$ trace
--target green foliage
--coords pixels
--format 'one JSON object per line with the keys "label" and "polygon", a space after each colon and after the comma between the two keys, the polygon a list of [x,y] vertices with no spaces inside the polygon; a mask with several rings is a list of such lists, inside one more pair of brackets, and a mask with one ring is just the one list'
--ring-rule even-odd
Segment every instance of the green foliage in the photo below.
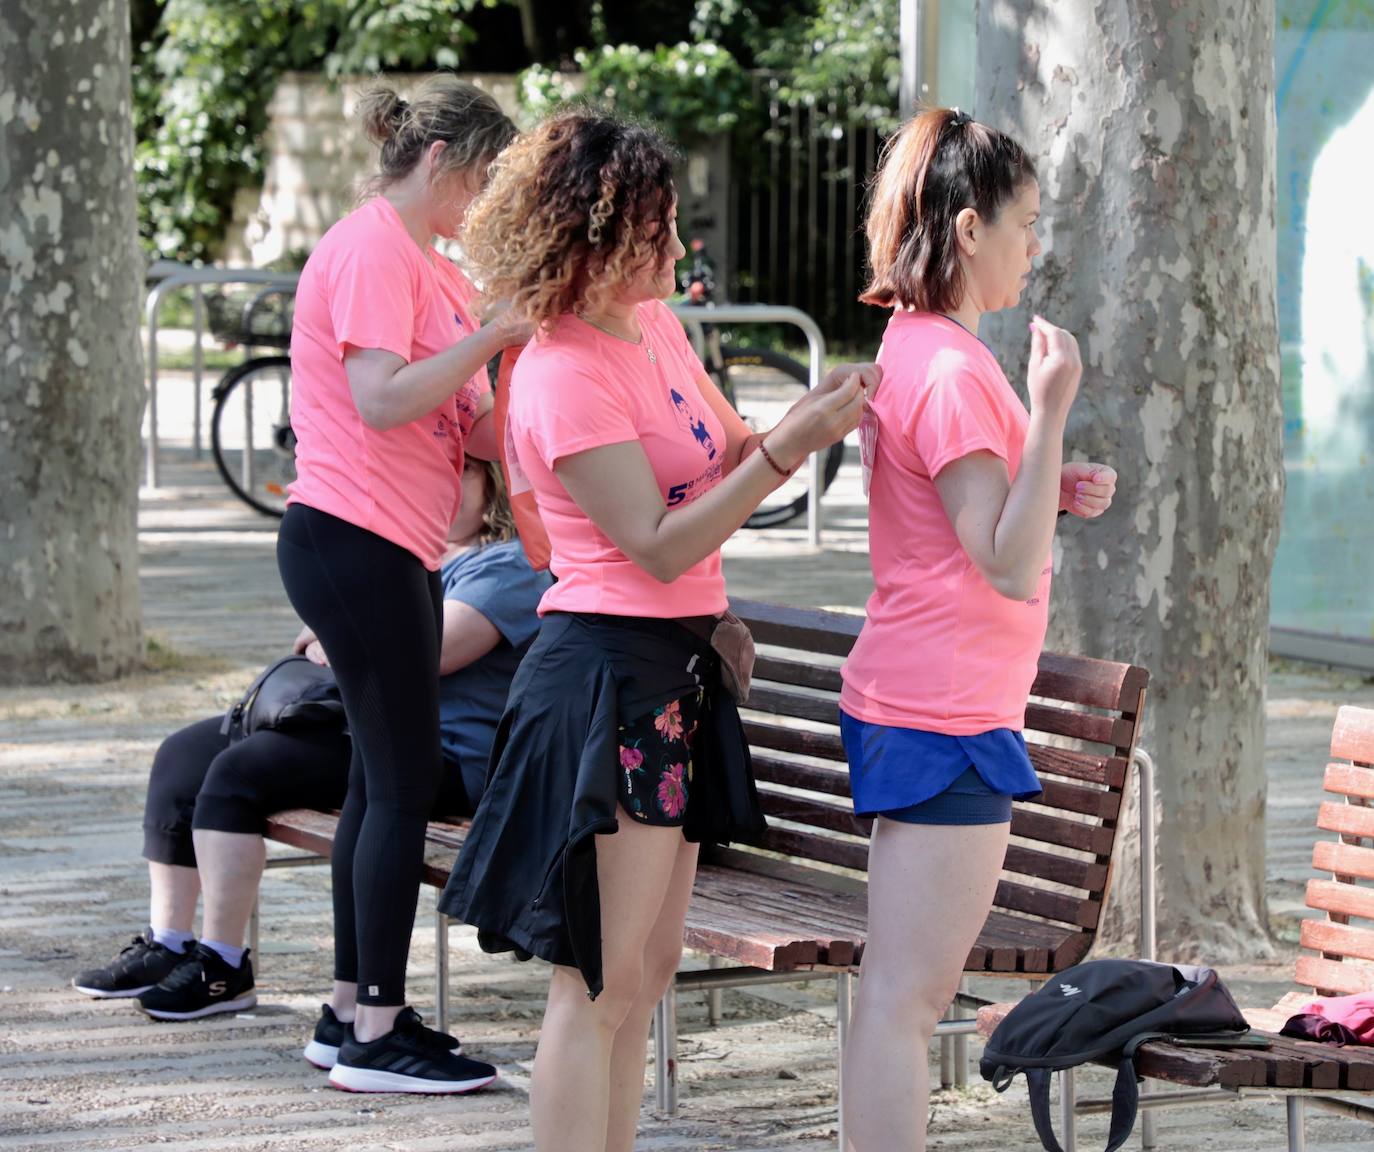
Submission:
{"label": "green foliage", "polygon": [[[283,71],[321,70],[331,77],[390,69],[461,68],[475,41],[472,19],[478,11],[517,6],[517,0],[132,0],[131,15],[137,41],[133,71],[141,236],[149,256],[191,260],[211,259],[224,238],[237,191],[261,181],[269,102]],[[691,6],[656,0],[639,6],[576,5],[562,10],[565,21],[586,11],[591,15],[568,36],[596,46],[574,52],[582,82],[538,64],[521,75],[521,101],[530,114],[540,116],[577,93],[658,124],[682,146],[729,131],[754,131],[746,66],[772,69],[783,101],[798,100],[817,107],[816,130],[829,132],[837,121],[867,121],[886,128],[894,123],[898,74],[896,0],[696,0]],[[679,36],[688,19],[694,42],[671,45],[602,44],[607,36],[644,41],[651,34]]]}
{"label": "green foliage", "polygon": [[797,101],[818,108],[823,114],[835,104],[834,121],[820,125],[824,132],[838,122],[875,124],[883,132],[896,128],[900,75],[898,5],[894,0],[820,0],[813,15],[792,17],[773,32],[758,49],[758,62],[782,76],[780,95],[785,102]]}
{"label": "green foliage", "polygon": [[505,0],[162,0],[159,21],[146,0],[136,14],[145,37],[137,47],[133,71],[141,236],[148,256],[190,260],[210,259],[223,239],[238,189],[256,184],[262,175],[269,102],[283,71],[321,69],[331,76],[389,68],[456,67],[473,35],[461,15]]}
{"label": "green foliage", "polygon": [[682,43],[646,49],[627,44],[577,51],[575,59],[583,78],[580,85],[568,75],[535,65],[520,75],[521,103],[534,119],[543,116],[559,105],[580,96],[636,118],[648,119],[663,128],[677,143],[686,146],[703,137],[732,131],[747,110],[747,78],[732,54],[710,41],[699,44]]}
{"label": "green foliage", "polygon": [[415,70],[430,66],[452,70],[460,64],[461,49],[471,44],[476,34],[459,16],[478,7],[495,8],[502,0],[469,0],[457,3],[452,0],[356,0],[348,4],[339,4],[341,24],[339,43],[324,61],[328,75],[367,73],[399,68]]}

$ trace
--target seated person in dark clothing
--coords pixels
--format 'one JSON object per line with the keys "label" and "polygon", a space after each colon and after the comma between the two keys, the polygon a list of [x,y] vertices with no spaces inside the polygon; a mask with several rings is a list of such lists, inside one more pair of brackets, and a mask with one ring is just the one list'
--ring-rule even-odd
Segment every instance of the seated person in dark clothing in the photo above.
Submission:
{"label": "seated person in dark clothing", "polygon": [[[344,800],[350,768],[351,744],[343,730],[257,731],[236,741],[221,732],[223,718],[216,715],[168,736],[154,756],[143,821],[150,880],[150,926],[107,965],[80,973],[73,982],[78,991],[97,998],[136,998],[140,1009],[158,1019],[183,1020],[246,1009],[257,1003],[251,961],[243,944],[265,862],[264,823],[271,813],[294,807],[337,808]],[[498,466],[469,458],[464,468],[462,505],[452,525],[441,571],[444,598],[440,696],[441,732],[446,774],[434,812],[446,815],[471,815],[484,785],[489,751],[514,673],[538,628],[536,606],[551,577],[531,570],[518,541]],[[354,1007],[355,985],[337,981],[306,1056],[328,1067]],[[325,666],[328,657],[308,628],[297,639],[294,650]],[[350,925],[343,934],[351,940],[351,894],[335,892],[336,937],[342,916]],[[197,897],[205,897],[200,941],[191,933]]]}

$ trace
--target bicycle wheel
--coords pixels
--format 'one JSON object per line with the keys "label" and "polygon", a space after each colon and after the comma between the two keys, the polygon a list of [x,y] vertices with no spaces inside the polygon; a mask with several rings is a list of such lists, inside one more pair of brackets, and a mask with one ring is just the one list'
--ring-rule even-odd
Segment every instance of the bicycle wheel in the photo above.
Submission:
{"label": "bicycle wheel", "polygon": [[260,513],[279,518],[284,514],[287,486],[295,477],[295,437],[290,424],[290,359],[286,355],[253,358],[227,372],[214,391],[215,405],[211,422],[212,455],[221,477],[236,496]]}
{"label": "bicycle wheel", "polygon": [[[808,391],[809,375],[807,367],[783,354],[769,350],[727,346],[722,350],[721,365],[710,374],[716,384],[753,432],[765,432],[776,424],[790,407]],[[804,465],[746,520],[744,527],[754,529],[780,526],[805,513],[807,508],[809,468]],[[837,475],[844,456],[844,442],[836,442],[825,451],[822,469],[822,493],[827,490]]]}

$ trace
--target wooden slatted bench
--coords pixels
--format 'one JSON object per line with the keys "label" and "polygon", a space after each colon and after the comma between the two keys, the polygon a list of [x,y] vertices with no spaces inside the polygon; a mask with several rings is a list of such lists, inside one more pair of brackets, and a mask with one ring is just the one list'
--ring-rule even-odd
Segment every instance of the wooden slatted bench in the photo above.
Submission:
{"label": "wooden slatted bench", "polygon": [[[1304,1116],[1306,1103],[1374,1122],[1374,1106],[1329,1094],[1374,1094],[1374,1047],[1338,1047],[1278,1036],[1283,1024],[1316,995],[1339,995],[1374,991],[1374,710],[1343,706],[1334,727],[1323,789],[1339,798],[1321,803],[1316,826],[1336,839],[1318,839],[1313,848],[1313,868],[1330,878],[1309,880],[1306,897],[1308,907],[1326,916],[1302,921],[1294,981],[1306,990],[1291,992],[1270,1009],[1243,1009],[1248,1022],[1269,1044],[1269,1048],[1200,1048],[1162,1042],[1150,1042],[1139,1049],[1137,1065],[1140,1076],[1182,1086],[1186,1091],[1147,1093],[1140,1098],[1145,1108],[1235,1098],[1248,1094],[1282,1095],[1287,1099],[1288,1149],[1305,1149]],[[1061,1084],[1060,1113],[1061,1131],[1071,1131],[1078,1112],[1100,1110],[1100,1101],[1075,1102],[1071,1076]],[[979,1010],[978,1030],[988,1036],[1012,1006],[998,1003]]]}
{"label": "wooden slatted bench", "polygon": [[[824,977],[837,980],[841,1046],[847,1027],[852,971],[862,955],[866,922],[866,863],[870,822],[853,816],[838,723],[839,666],[859,633],[862,617],[735,600],[733,610],[750,625],[759,648],[754,687],[743,715],[769,828],[755,844],[704,851],[686,923],[684,946],[711,958],[711,970],[681,972],[656,1014],[656,1084],[659,1109],[670,1114],[676,1106],[675,999],[679,992]],[[1048,652],[1042,656],[1026,719],[1026,738],[1045,790],[1039,801],[1015,805],[1010,846],[991,915],[968,959],[967,971],[1039,980],[1084,958],[1093,941],[1108,889],[1118,823],[1137,745],[1148,676],[1140,667]],[[269,820],[268,837],[326,856],[332,841],[333,815],[296,809]],[[460,824],[431,824],[426,851],[425,882],[443,886],[465,831]],[[447,921],[438,917],[438,1012],[441,1029],[447,1023]],[[950,1035],[972,1032],[973,1020],[949,1023]]]}

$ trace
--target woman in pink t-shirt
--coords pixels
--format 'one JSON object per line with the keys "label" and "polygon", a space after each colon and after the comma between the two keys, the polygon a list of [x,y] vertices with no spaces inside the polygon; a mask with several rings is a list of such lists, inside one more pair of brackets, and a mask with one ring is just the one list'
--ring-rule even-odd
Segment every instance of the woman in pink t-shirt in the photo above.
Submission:
{"label": "woman in pink t-shirt", "polygon": [[674,290],[674,262],[681,257],[669,150],[655,133],[589,111],[556,116],[511,146],[494,167],[491,185],[470,211],[466,256],[484,284],[539,330],[512,372],[508,440],[548,532],[556,584],[543,596],[541,632],[516,677],[492,756],[487,790],[441,903],[444,911],[477,926],[482,947],[541,956],[555,964],[531,1083],[535,1147],[547,1152],[628,1152],[634,1145],[651,1014],[678,965],[699,842],[755,831],[762,825],[738,713],[723,685],[722,660],[748,636],[727,613],[719,547],[807,456],[857,427],[865,389],[878,384],[873,364],[839,368],[766,434],[751,434],[708,379],[677,320],[660,301]]}
{"label": "woman in pink t-shirt", "polygon": [[1035,231],[1040,196],[1031,160],[1011,138],[956,112],[937,108],[910,120],[890,142],[881,162],[867,221],[872,280],[862,299],[894,310],[878,358],[885,380],[860,433],[869,475],[871,561],[875,585],[863,630],[842,672],[841,719],[856,813],[874,818],[869,858],[869,932],[842,1079],[852,1152],[910,1152],[926,1148],[929,1044],[991,905],[1008,842],[1012,799],[1033,797],[1040,791],[1020,730],[1047,623],[1052,541],[1058,513],[1097,517],[1111,504],[1116,474],[1105,465],[1062,462],[1064,426],[1082,372],[1072,335],[1036,317],[1032,327],[1027,411],[977,332],[982,314],[1015,306],[1040,247]]}
{"label": "woman in pink t-shirt", "polygon": [[471,308],[473,285],[431,245],[434,236],[454,236],[493,159],[514,135],[514,126],[488,94],[451,76],[428,81],[408,103],[386,88],[366,94],[357,109],[370,137],[380,146],[379,194],[329,229],[309,259],[298,284],[292,341],[292,425],[297,437],[297,471],[278,539],[279,569],[293,607],[329,653],[346,709],[354,756],[331,859],[335,921],[335,1007],[357,1011],[330,1075],[333,1084],[359,1091],[459,1092],[491,1082],[494,1067],[454,1054],[458,1042],[423,1027],[413,1010],[405,1009],[405,971],[422,869],[425,824],[442,779],[438,691],[441,603],[438,568],[460,500],[465,444],[476,439],[490,401],[484,365],[507,344],[523,342],[529,329],[502,324],[479,329]]}

